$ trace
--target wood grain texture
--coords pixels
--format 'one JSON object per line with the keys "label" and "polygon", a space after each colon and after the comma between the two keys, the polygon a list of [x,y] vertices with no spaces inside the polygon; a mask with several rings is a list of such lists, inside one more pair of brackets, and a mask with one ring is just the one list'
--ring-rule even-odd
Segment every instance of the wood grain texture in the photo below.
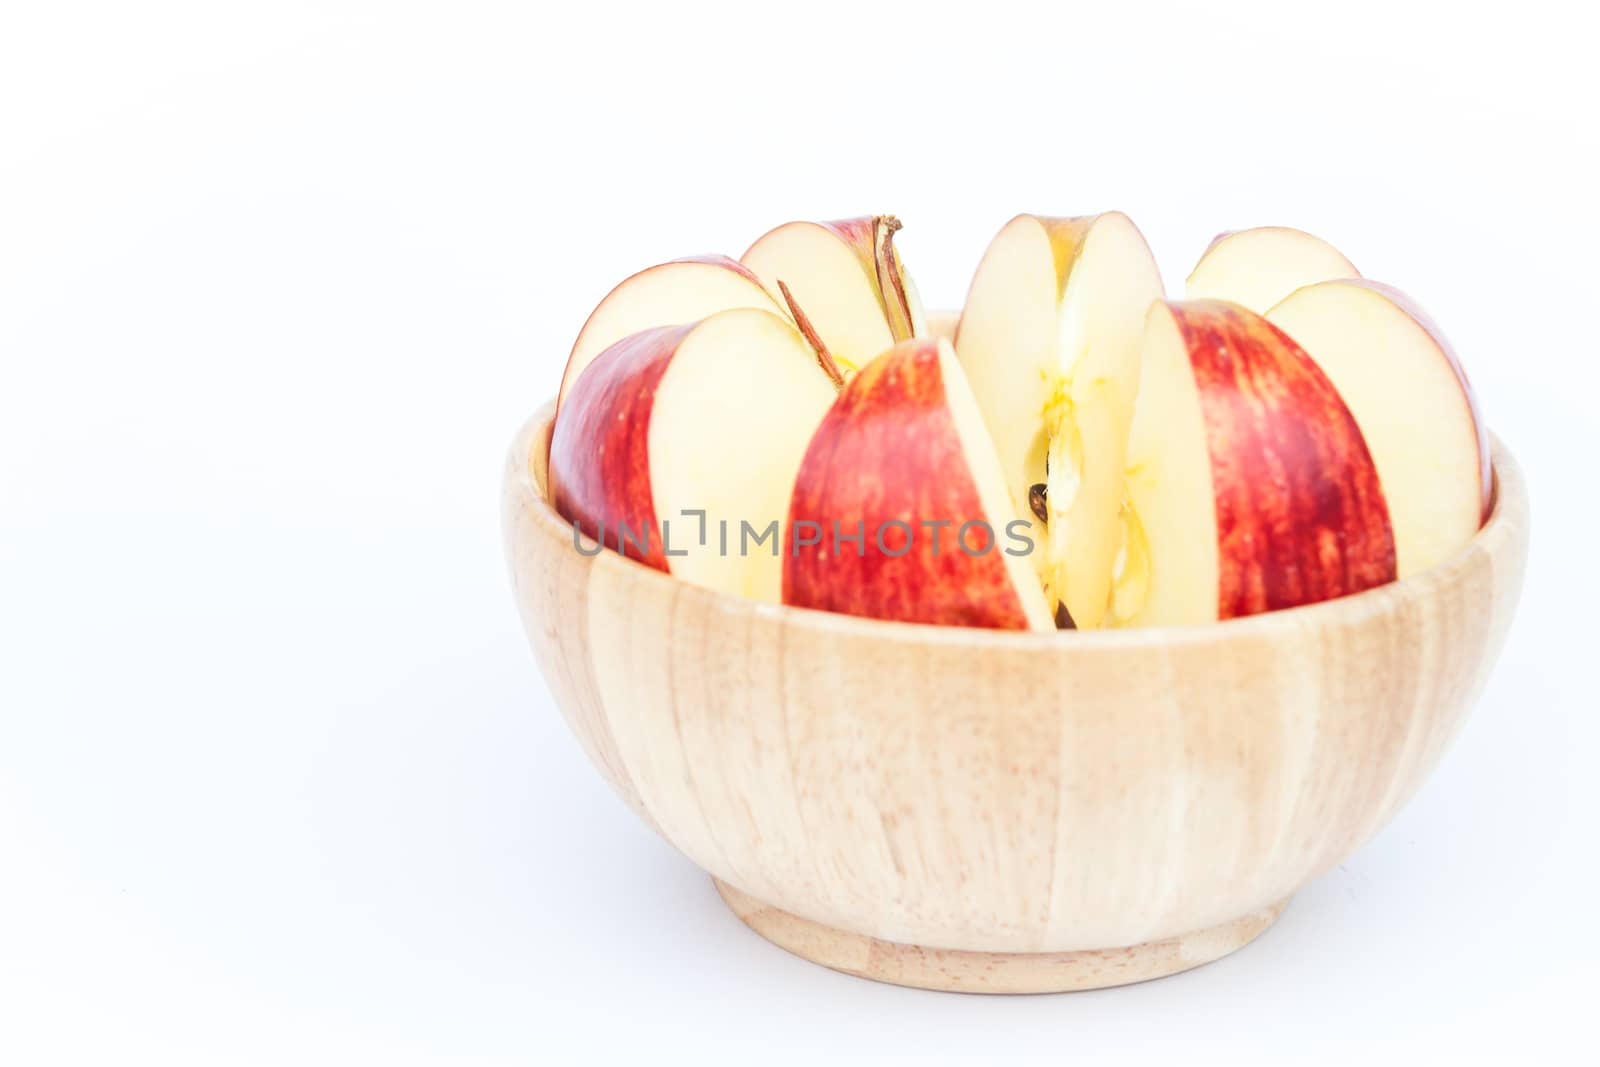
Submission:
{"label": "wood grain texture", "polygon": [[[1345,858],[1388,821],[1431,772],[1480,691],[1514,613],[1527,551],[1528,504],[1516,462],[1496,443],[1497,503],[1483,531],[1454,559],[1405,581],[1307,607],[1203,626],[1068,633],[1002,632],[883,622],[748,601],[693,587],[607,551],[589,559],[575,551],[572,529],[548,506],[542,482],[552,405],[545,405],[513,443],[504,483],[504,534],[519,611],[554,698],[599,771],[634,812],[743,900],[827,929],[892,946],[991,954],[1073,953],[1161,943],[1215,928],[1239,929]],[[797,949],[785,946],[837,967],[840,948]],[[786,943],[771,923],[751,922],[764,936]]]}
{"label": "wood grain texture", "polygon": [[1275,922],[1288,903],[1284,900],[1213,928],[1132,946],[1056,953],[995,953],[930,948],[892,943],[822,925],[766,905],[713,878],[718,893],[741,921],[773,944],[810,961],[858,977],[910,987],[963,993],[1012,994],[1081,991],[1129,984],[1179,973],[1219,959],[1255,939]]}

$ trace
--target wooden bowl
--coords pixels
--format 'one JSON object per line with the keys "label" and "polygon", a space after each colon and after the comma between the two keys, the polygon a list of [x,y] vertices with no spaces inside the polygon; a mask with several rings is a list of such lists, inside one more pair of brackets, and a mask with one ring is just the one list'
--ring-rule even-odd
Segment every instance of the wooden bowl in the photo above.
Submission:
{"label": "wooden bowl", "polygon": [[1031,993],[1111,986],[1180,972],[1238,949],[1270,926],[1295,891],[1343,860],[1389,820],[1434,767],[1479,693],[1513,616],[1527,553],[1528,507],[1523,479],[1509,452],[1495,442],[1496,507],[1479,535],[1448,563],[1400,582],[1332,602],[1210,625],[1121,631],[1022,633],[890,623],[755,602],[694,587],[610,552],[581,556],[569,525],[547,504],[543,481],[552,405],[546,405],[517,436],[504,481],[504,533],[518,606],[536,657],[566,719],[602,775],[632,810],[713,877],[724,900],[757,933],[803,958],[875,980],[942,990]]}

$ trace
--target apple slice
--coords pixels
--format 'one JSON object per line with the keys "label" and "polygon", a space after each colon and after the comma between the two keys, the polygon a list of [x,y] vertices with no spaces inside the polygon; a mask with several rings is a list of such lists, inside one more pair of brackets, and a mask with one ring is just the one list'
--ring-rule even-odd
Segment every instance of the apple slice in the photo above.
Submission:
{"label": "apple slice", "polygon": [[1268,311],[1267,318],[1295,340],[1327,375],[1356,419],[1373,457],[1390,511],[1400,578],[1436,565],[1466,544],[1479,529],[1490,505],[1491,478],[1487,435],[1465,372],[1441,331],[1403,293],[1379,283],[1357,279],[1325,282],[1298,289]]}
{"label": "apple slice", "polygon": [[735,308],[687,325],[659,326],[627,337],[602,352],[572,387],[557,415],[549,451],[549,481],[552,506],[587,536],[658,569],[720,591],[776,602],[781,592],[780,530],[794,478],[812,433],[838,392],[818,367],[814,353],[790,322],[773,312]]}
{"label": "apple slice", "polygon": [[1025,555],[1029,547],[1018,534],[1024,530],[976,403],[948,341],[919,339],[897,344],[853,376],[817,428],[801,463],[791,498],[783,584],[785,603],[861,616],[919,623],[1010,629],[1054,629],[1051,614]]}
{"label": "apple slice", "polygon": [[1220,299],[1236,303],[1258,313],[1263,313],[1299,287],[1327,280],[1361,277],[1352,263],[1328,243],[1306,232],[1286,227],[1261,227],[1219,234],[1206,249],[1186,281],[1187,299]]}
{"label": "apple slice", "polygon": [[870,216],[834,222],[791,222],[775,228],[757,240],[740,259],[743,264],[761,278],[774,298],[791,310],[804,333],[849,373],[897,342],[926,335],[923,310],[915,288],[894,245],[893,236],[902,226],[893,216]]}
{"label": "apple slice", "polygon": [[710,255],[675,260],[645,269],[620,282],[591,313],[571,350],[558,394],[558,409],[581,373],[606,349],[625,337],[653,327],[693,323],[719,311],[737,308],[756,308],[786,316],[752,272],[727,256]]}
{"label": "apple slice", "polygon": [[1339,597],[1395,579],[1395,546],[1380,478],[1360,429],[1326,375],[1283,331],[1247,309],[1220,301],[1159,302],[1148,314],[1139,398],[1129,445],[1128,485],[1132,506],[1114,608],[1118,623],[1137,625],[1187,624],[1248,615]]}
{"label": "apple slice", "polygon": [[1031,534],[1042,546],[1033,559],[1053,611],[1059,603],[1077,628],[1098,628],[1106,612],[1120,539],[1125,449],[1138,381],[1140,348],[1146,309],[1163,294],[1159,271],[1141,234],[1124,214],[1111,213],[1077,219],[1018,215],[994,238],[976,272],[954,343],[998,451],[1012,498],[1031,513]]}

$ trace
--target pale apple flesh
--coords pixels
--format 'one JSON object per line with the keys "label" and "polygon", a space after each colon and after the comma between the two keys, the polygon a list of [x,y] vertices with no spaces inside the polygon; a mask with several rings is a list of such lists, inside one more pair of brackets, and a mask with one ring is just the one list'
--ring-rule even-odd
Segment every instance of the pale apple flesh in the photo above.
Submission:
{"label": "pale apple flesh", "polygon": [[1204,252],[1186,282],[1186,298],[1190,300],[1212,299],[1225,300],[1262,314],[1298,288],[1323,281],[1361,277],[1356,267],[1332,245],[1306,232],[1287,227],[1260,227],[1220,234]]}
{"label": "pale apple flesh", "polygon": [[1157,303],[1148,314],[1140,393],[1129,445],[1128,485],[1133,512],[1136,594],[1125,597],[1123,625],[1176,625],[1232,618],[1332,599],[1391,581],[1396,577],[1395,545],[1384,490],[1362,434],[1333,384],[1286,334],[1246,308],[1219,301]]}
{"label": "pale apple flesh", "polygon": [[1371,451],[1387,499],[1394,530],[1399,576],[1403,578],[1440,563],[1465,545],[1479,529],[1490,504],[1491,483],[1487,435],[1462,366],[1442,333],[1403,293],[1378,283],[1359,279],[1327,282],[1298,289],[1274,307],[1266,316],[1300,345],[1327,375],[1351,411]]}
{"label": "pale apple flesh", "polygon": [[[1026,546],[1006,529],[1020,519],[975,401],[947,341],[920,339],[899,344],[854,374],[816,430],[799,469],[789,507],[789,528],[796,544],[816,533],[820,542],[787,552],[783,581],[785,604],[881,619],[969,627],[1051,630],[1055,623],[1026,557]],[[861,534],[859,543],[838,538]]]}
{"label": "pale apple flesh", "polygon": [[925,336],[931,339],[942,339],[954,343],[960,318],[960,311],[937,310],[926,313]]}
{"label": "pale apple flesh", "polygon": [[1114,212],[1092,217],[1063,219],[1023,215],[1011,221],[991,243],[975,275],[954,343],[1001,459],[1011,496],[1024,508],[1041,550],[1034,554],[1035,569],[1053,609],[1059,602],[1077,628],[1096,628],[1105,621],[1124,534],[1124,470],[1127,440],[1137,390],[1145,311],[1163,293],[1159,271],[1144,238],[1126,216]]}
{"label": "pale apple flesh", "polygon": [[837,392],[792,324],[772,312],[736,308],[688,325],[656,327],[630,336],[606,349],[574,385],[557,415],[550,447],[549,483],[553,507],[587,536],[642,562],[700,586],[771,602],[780,601],[782,581],[780,530],[765,538],[769,525],[781,527],[799,464],[814,431]]}
{"label": "pale apple flesh", "polygon": [[720,311],[736,308],[755,308],[781,315],[787,314],[750,270],[726,256],[697,256],[663,263],[634,274],[616,286],[592,312],[571,349],[558,396],[558,408],[585,369],[612,344],[638,332],[662,326],[693,323]]}
{"label": "pale apple flesh", "polygon": [[895,343],[925,334],[924,314],[917,291],[892,240],[901,224],[891,216],[871,216],[834,222],[793,222],[778,227],[756,240],[740,261],[764,282],[774,299],[803,317],[814,330],[819,346],[847,375]]}

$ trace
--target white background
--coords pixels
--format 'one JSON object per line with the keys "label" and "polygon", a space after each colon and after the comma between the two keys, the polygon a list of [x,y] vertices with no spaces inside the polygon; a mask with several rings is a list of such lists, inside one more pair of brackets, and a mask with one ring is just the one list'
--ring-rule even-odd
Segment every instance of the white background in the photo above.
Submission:
{"label": "white background", "polygon": [[[1564,21],[1555,3],[1521,2],[1481,20],[1464,4],[1055,5],[874,8],[865,3],[590,6],[18,3],[0,17],[0,1063],[1081,1062],[1102,1058],[1273,1063],[1498,1053],[1547,1062],[1586,1055],[1595,984],[1596,647],[1596,136],[1593,28]],[[1395,823],[1338,870],[1304,891],[1277,927],[1238,956],[1166,982],[1079,996],[1008,999],[938,996],[864,983],[794,960],[741,928],[699,873],[610,796],[557,716],[515,620],[498,542],[497,480],[512,431],[555,387],[566,350],[592,304],[626,272],[680,254],[741,249],[774,223],[893,210],[907,222],[900,242],[930,306],[956,305],[987,238],[1016,211],[1128,210],[1148,234],[1174,287],[1216,230],[1293,223],[1333,239],[1370,275],[1409,288],[1449,330],[1470,368],[1490,423],[1526,465],[1534,506],[1533,553],[1519,619],[1481,705],[1436,775]]]}

